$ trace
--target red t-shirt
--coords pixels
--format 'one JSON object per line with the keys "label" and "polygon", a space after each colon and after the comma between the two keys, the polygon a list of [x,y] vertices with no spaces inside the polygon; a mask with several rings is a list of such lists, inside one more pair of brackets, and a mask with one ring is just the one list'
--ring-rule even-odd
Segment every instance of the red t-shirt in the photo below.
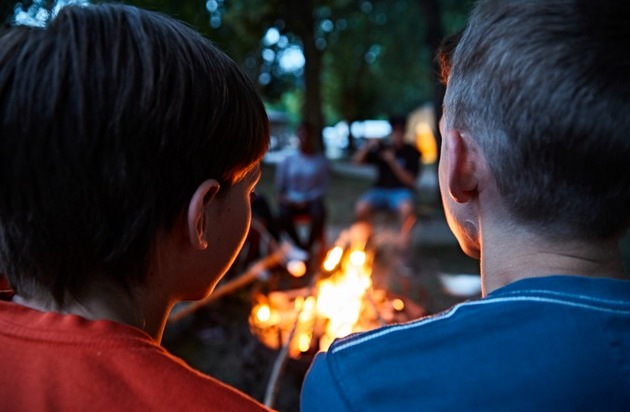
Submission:
{"label": "red t-shirt", "polygon": [[78,316],[39,312],[13,303],[0,302],[0,409],[10,411],[74,410],[111,411],[266,411],[265,407],[246,395],[189,367],[180,359],[170,354],[139,329],[109,321],[90,321]]}

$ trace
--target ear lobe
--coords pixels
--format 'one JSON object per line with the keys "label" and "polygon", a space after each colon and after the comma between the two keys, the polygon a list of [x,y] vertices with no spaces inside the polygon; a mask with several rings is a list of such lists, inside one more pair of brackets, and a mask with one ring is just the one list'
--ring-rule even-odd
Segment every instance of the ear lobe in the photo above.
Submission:
{"label": "ear lobe", "polygon": [[206,234],[206,220],[205,211],[207,204],[213,200],[220,188],[219,182],[213,179],[208,179],[201,183],[195,191],[190,201],[187,216],[187,224],[189,239],[192,246],[199,250],[204,250],[208,247],[208,242]]}
{"label": "ear lobe", "polygon": [[470,138],[463,135],[458,130],[448,130],[443,138],[445,140],[448,160],[447,165],[447,181],[449,193],[454,200],[459,203],[463,203],[467,202],[477,193],[478,179],[477,173],[478,169],[479,153],[475,144]]}

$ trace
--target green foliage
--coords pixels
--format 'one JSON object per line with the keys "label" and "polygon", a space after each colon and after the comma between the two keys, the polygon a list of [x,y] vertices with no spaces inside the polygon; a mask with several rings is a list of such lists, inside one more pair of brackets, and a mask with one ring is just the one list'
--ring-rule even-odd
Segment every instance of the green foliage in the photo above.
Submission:
{"label": "green foliage", "polygon": [[[187,0],[183,1],[161,0],[126,0],[121,2],[127,4],[150,10],[159,11],[163,13],[187,22],[198,31],[206,35],[210,34],[210,27],[208,23],[209,17],[203,1],[195,1]],[[112,2],[107,0],[90,0],[94,3],[101,2]]]}
{"label": "green foliage", "polygon": [[[209,0],[126,0],[122,2],[153,10],[157,10],[187,22],[212,40],[240,64],[248,75],[257,85],[265,100],[275,108],[290,112],[293,117],[302,116],[302,107],[321,107],[328,125],[342,119],[350,120],[388,116],[392,112],[407,113],[433,98],[433,84],[432,51],[427,39],[427,24],[424,5],[432,0]],[[441,13],[440,23],[446,36],[464,27],[473,0],[437,0]],[[281,67],[279,58],[288,46],[297,46],[308,52],[305,70],[286,71]],[[270,28],[276,28],[283,41],[275,44],[265,44],[262,39]],[[7,20],[16,1],[3,1],[2,17]],[[268,56],[276,56],[275,60],[262,59],[264,49]],[[308,83],[304,78],[319,79],[319,84]],[[21,0],[22,5],[30,5],[34,0]],[[52,6],[53,1],[46,1],[47,8]]]}
{"label": "green foliage", "polygon": [[297,126],[297,125],[301,119],[300,114],[301,109],[304,103],[304,95],[303,90],[294,88],[283,93],[281,97],[273,102],[269,102],[265,105],[269,110],[288,113],[289,123],[293,126]]}
{"label": "green foliage", "polygon": [[443,11],[442,22],[444,29],[445,35],[451,35],[465,27],[467,22],[468,14],[472,8],[476,0],[441,0],[442,9]]}
{"label": "green foliage", "polygon": [[[289,44],[294,44],[304,48],[308,42],[314,42],[321,55],[321,68],[318,74],[326,123],[332,123],[342,119],[355,119],[386,116],[392,112],[406,113],[433,98],[432,53],[426,45],[426,26],[422,4],[425,0],[226,0],[223,4],[222,26],[211,31],[210,36],[244,67],[251,79],[257,80],[265,73],[269,74],[268,82],[259,85],[259,89],[264,98],[275,107],[289,111],[297,110],[295,106],[283,106],[285,93],[295,94],[295,89],[305,89],[304,72],[287,73],[282,71],[278,61],[268,62],[262,59],[261,54],[264,49],[269,49],[279,56],[282,50],[278,45],[265,45],[261,40],[269,28],[275,27]],[[448,34],[460,29],[465,23],[466,15],[473,0],[440,0],[444,32]],[[305,103],[311,97],[307,94],[304,98]],[[292,116],[300,116],[299,111]]]}
{"label": "green foliage", "polygon": [[374,117],[385,116],[392,112],[407,113],[430,98],[430,64],[427,53],[423,53],[424,47],[424,24],[419,8],[419,3],[405,0],[372,2],[368,8],[364,3],[357,3],[336,15],[335,30],[328,36],[329,44],[325,60],[324,85],[325,100],[331,107],[330,112],[339,112],[341,117],[349,120]]}

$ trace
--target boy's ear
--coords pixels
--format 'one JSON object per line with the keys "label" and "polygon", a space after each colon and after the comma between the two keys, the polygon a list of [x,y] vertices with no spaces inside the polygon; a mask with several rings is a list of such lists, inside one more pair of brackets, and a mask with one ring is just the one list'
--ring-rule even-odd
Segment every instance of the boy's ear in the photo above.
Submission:
{"label": "boy's ear", "polygon": [[462,135],[459,131],[451,129],[447,131],[443,137],[446,141],[447,159],[447,180],[448,190],[452,198],[459,203],[464,203],[469,201],[475,194],[478,190],[480,165],[478,161],[482,161],[481,154],[477,145],[469,136]]}
{"label": "boy's ear", "polygon": [[187,224],[189,239],[192,246],[199,250],[203,250],[207,248],[208,244],[206,233],[206,206],[213,200],[220,188],[219,182],[213,179],[208,179],[201,183],[195,191],[190,201],[187,216]]}

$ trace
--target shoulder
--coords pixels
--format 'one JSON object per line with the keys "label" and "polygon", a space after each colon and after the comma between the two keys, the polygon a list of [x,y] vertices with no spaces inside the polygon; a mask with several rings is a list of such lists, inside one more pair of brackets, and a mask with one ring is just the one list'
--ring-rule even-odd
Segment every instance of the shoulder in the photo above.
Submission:
{"label": "shoulder", "polygon": [[[629,284],[593,281],[586,279],[561,277],[518,282],[495,292],[483,299],[462,303],[445,312],[415,321],[357,334],[335,341],[326,353],[317,357],[305,382],[305,395],[311,393],[311,403],[315,403],[316,388],[321,387],[342,405],[353,406],[328,410],[416,410],[420,404],[427,410],[460,410],[477,402],[488,402],[492,398],[486,389],[508,394],[510,403],[504,399],[504,410],[533,410],[545,399],[561,399],[576,387],[597,387],[597,382],[609,382],[618,371],[620,359],[627,359],[630,335],[619,335],[619,329],[609,325],[630,315]],[[524,403],[519,394],[537,367],[536,375],[558,382],[572,375],[572,384],[566,386],[567,393],[557,393],[560,388],[550,386],[545,394]],[[619,388],[625,384],[615,381],[615,392],[621,397],[627,397]],[[451,396],[453,387],[458,387],[458,397]],[[610,336],[616,336],[616,344],[610,346]],[[594,360],[599,366],[595,369],[591,368]],[[391,393],[398,393],[397,399],[392,399]]]}
{"label": "shoulder", "polygon": [[414,322],[386,327],[372,331],[360,333],[334,342],[327,352],[318,354],[310,369],[303,386],[302,403],[302,411],[345,410],[394,410],[405,409],[409,404],[399,404],[400,400],[392,398],[391,393],[397,393],[408,397],[410,393],[427,404],[432,404],[429,400],[433,395],[426,388],[440,381],[445,371],[436,366],[444,362],[445,357],[458,356],[453,353],[447,353],[442,349],[450,339],[445,339],[443,334],[437,334],[423,330],[442,316],[427,318]]}
{"label": "shoulder", "polygon": [[[9,368],[15,367],[17,373],[0,380],[0,390],[7,387],[8,379],[19,383],[29,381],[30,385],[18,385],[11,395],[12,401],[21,403],[24,410],[43,410],[39,403],[43,398],[55,399],[56,405],[73,405],[71,409],[88,410],[106,410],[111,407],[111,399],[116,399],[116,410],[178,410],[182,411],[211,410],[226,410],[263,411],[264,407],[248,396],[190,367],[182,360],[169,353],[139,329],[109,321],[92,321],[73,315],[40,312],[12,303],[0,302],[0,345],[4,348],[0,353],[0,363]],[[31,397],[33,386],[42,392],[40,397]],[[64,370],[63,376],[56,374],[60,367]],[[89,382],[89,385],[76,385],[77,382]]]}
{"label": "shoulder", "polygon": [[[461,303],[446,311],[411,322],[389,326],[339,339],[333,343],[326,354],[326,360],[333,373],[343,375],[364,374],[372,368],[384,366],[406,368],[414,365],[420,369],[436,362],[446,362],[460,351],[465,352],[477,348],[481,350],[499,335],[516,344],[520,343],[518,336],[523,330],[520,326],[519,321],[537,324],[554,322],[553,317],[538,316],[549,309],[539,295],[527,296],[515,289],[514,294],[504,293],[482,299]],[[381,359],[378,365],[364,362],[365,359]],[[414,369],[413,373],[421,373]]]}
{"label": "shoulder", "polygon": [[[260,403],[247,395],[219,381],[192,368],[181,359],[171,354],[159,345],[152,350],[139,352],[132,354],[137,361],[134,370],[137,375],[135,380],[139,382],[146,382],[152,387],[151,391],[146,389],[137,397],[147,396],[153,399],[146,399],[143,401],[152,404],[157,409],[167,408],[175,410],[201,410],[207,408],[215,410],[261,411],[266,410]],[[133,364],[134,360],[128,359],[127,364]]]}

